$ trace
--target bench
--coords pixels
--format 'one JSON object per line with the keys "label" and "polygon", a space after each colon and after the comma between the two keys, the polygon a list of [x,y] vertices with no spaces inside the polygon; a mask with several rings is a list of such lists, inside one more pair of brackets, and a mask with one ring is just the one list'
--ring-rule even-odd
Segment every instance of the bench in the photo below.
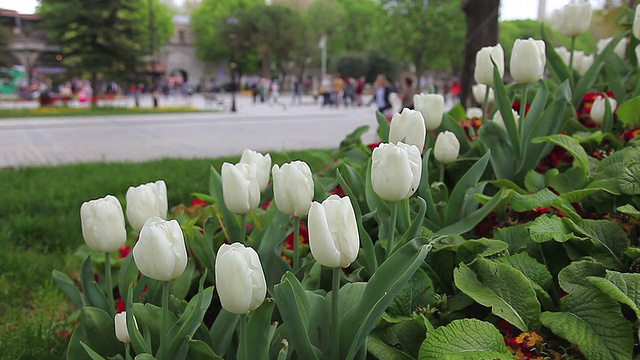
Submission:
{"label": "bench", "polygon": [[224,100],[213,93],[204,93],[203,96],[205,103],[206,107],[214,106],[220,110],[224,109]]}

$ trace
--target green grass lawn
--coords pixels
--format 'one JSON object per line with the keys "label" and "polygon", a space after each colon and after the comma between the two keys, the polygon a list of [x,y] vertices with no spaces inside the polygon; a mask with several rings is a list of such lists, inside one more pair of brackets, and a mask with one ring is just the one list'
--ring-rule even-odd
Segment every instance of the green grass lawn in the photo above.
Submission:
{"label": "green grass lawn", "polygon": [[216,110],[200,110],[184,106],[186,107],[161,107],[156,109],[152,108],[137,108],[115,107],[70,108],[66,107],[45,107],[34,109],[4,109],[0,110],[0,119],[11,118],[46,117],[79,116],[98,116],[121,115],[154,114],[182,113],[191,112],[211,112]]}
{"label": "green grass lawn", "polygon": [[[237,161],[239,157],[229,158],[190,160],[179,160],[171,159],[142,163],[79,164],[66,166],[13,169],[0,169],[0,269],[0,355],[1,359],[64,359],[68,339],[64,336],[73,329],[73,321],[67,319],[76,309],[57,288],[56,284],[51,280],[51,272],[55,269],[71,274],[78,271],[81,259],[73,254],[84,242],[82,237],[79,210],[83,202],[110,194],[115,195],[123,204],[128,187],[160,179],[167,183],[169,207],[191,203],[194,192],[208,193],[208,182],[211,165],[219,169],[223,161]],[[279,164],[301,158],[308,162],[315,173],[325,167],[325,161],[313,151],[285,153],[272,153],[273,164]]]}

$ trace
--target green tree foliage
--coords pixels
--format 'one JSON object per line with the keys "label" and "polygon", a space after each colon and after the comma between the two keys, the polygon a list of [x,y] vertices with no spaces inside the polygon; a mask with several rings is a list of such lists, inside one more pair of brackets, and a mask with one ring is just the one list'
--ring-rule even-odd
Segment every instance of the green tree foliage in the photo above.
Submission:
{"label": "green tree foliage", "polygon": [[[62,46],[64,55],[64,63],[74,74],[91,77],[94,88],[97,88],[97,82],[100,78],[127,79],[144,66],[143,56],[148,55],[150,50],[148,1],[140,0],[84,1],[80,0],[42,0],[39,11],[44,20],[44,27],[52,41]],[[166,42],[173,30],[169,9],[155,0],[153,4],[156,15],[155,19],[156,37],[156,45],[159,46]]]}
{"label": "green tree foliage", "polygon": [[415,65],[417,75],[421,75],[423,70],[427,67],[432,68],[448,69],[461,66],[461,55],[464,44],[463,40],[465,35],[464,15],[460,9],[460,1],[430,0],[382,0],[382,4],[387,18],[386,26],[388,38],[383,41],[396,51],[396,57],[405,63]]}
{"label": "green tree foliage", "polygon": [[[281,5],[268,5],[264,4],[254,6],[241,11],[238,16],[237,33],[237,40],[240,44],[239,49],[242,53],[247,55],[253,52],[257,53],[262,63],[262,74],[270,77],[271,64],[275,64],[282,75],[286,74],[286,64],[294,60],[293,53],[294,49],[301,48],[304,42],[304,24],[299,13],[288,7]],[[229,32],[230,27],[226,27]]]}
{"label": "green tree foliage", "polygon": [[233,16],[237,18],[240,11],[257,5],[264,4],[264,0],[202,0],[201,4],[191,13],[191,22],[196,36],[195,45],[198,57],[206,61],[210,61],[215,62],[229,59],[231,55],[231,47],[229,41],[222,41],[224,38],[228,39],[226,26],[227,20]]}

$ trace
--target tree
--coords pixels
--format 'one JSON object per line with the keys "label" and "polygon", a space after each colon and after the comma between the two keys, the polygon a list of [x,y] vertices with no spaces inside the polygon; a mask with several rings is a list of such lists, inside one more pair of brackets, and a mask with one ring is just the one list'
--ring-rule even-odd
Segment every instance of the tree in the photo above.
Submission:
{"label": "tree", "polygon": [[462,0],[461,6],[466,15],[467,25],[467,32],[464,50],[464,62],[461,79],[461,90],[460,99],[462,104],[467,106],[470,100],[471,89],[475,65],[475,59],[477,51],[483,47],[496,45],[498,41],[498,12],[500,4],[500,0]]}
{"label": "tree", "polygon": [[387,18],[387,48],[393,48],[396,52],[396,58],[404,62],[405,66],[414,65],[416,74],[419,78],[427,67],[449,69],[455,64],[456,56],[460,52],[462,43],[461,38],[464,33],[464,26],[462,20],[462,14],[458,6],[459,1],[433,0],[383,0],[382,2]]}
{"label": "tree", "polygon": [[[98,81],[102,78],[109,78],[121,80],[128,80],[130,76],[144,67],[143,55],[149,54],[149,30],[147,1],[138,0],[85,1],[81,0],[42,0],[39,9],[47,35],[52,41],[61,45],[64,57],[63,63],[77,75],[89,75],[95,92],[99,90]],[[168,38],[168,32],[172,32],[172,22],[163,15],[155,20],[155,29],[165,29],[157,32],[158,46]],[[157,13],[164,14],[156,0]]]}
{"label": "tree", "polygon": [[194,33],[196,34],[195,45],[198,57],[203,60],[212,62],[223,61],[227,61],[231,56],[232,51],[228,37],[225,33],[227,30],[227,20],[233,16],[237,18],[239,13],[243,10],[260,4],[264,4],[264,0],[203,0],[199,6],[195,9],[191,15],[191,22],[193,26]]}

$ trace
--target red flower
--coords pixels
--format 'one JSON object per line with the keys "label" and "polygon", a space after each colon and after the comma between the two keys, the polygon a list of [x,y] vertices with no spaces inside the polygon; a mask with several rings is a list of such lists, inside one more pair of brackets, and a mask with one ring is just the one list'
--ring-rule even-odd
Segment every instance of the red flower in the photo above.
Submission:
{"label": "red flower", "polygon": [[372,143],[367,145],[368,148],[372,151],[382,143],[380,142],[376,142],[378,143]]}
{"label": "red flower", "polygon": [[345,192],[343,188],[339,185],[336,188],[331,191],[330,190],[330,194],[334,195],[332,194],[338,195],[342,197],[345,196]]}
{"label": "red flower", "polygon": [[[306,225],[303,221],[299,221],[299,244],[308,244],[308,230]],[[292,250],[294,242],[294,230],[285,238],[284,246],[283,250]],[[286,257],[284,253],[280,256],[284,259],[292,265],[292,259]]]}
{"label": "red flower", "polygon": [[[521,102],[519,101],[514,101],[512,104],[512,109],[518,113],[520,115]],[[526,104],[525,107],[525,116],[529,111],[531,106],[530,104]]]}
{"label": "red flower", "polygon": [[128,245],[126,244],[119,248],[119,258],[125,258],[129,255],[131,251],[131,247]]}
{"label": "red flower", "polygon": [[116,305],[116,312],[119,313],[120,313],[126,310],[126,305],[124,301],[120,298],[116,301],[115,307]]}
{"label": "red flower", "polygon": [[193,207],[206,206],[207,204],[204,200],[200,199],[193,199],[191,205]]}

